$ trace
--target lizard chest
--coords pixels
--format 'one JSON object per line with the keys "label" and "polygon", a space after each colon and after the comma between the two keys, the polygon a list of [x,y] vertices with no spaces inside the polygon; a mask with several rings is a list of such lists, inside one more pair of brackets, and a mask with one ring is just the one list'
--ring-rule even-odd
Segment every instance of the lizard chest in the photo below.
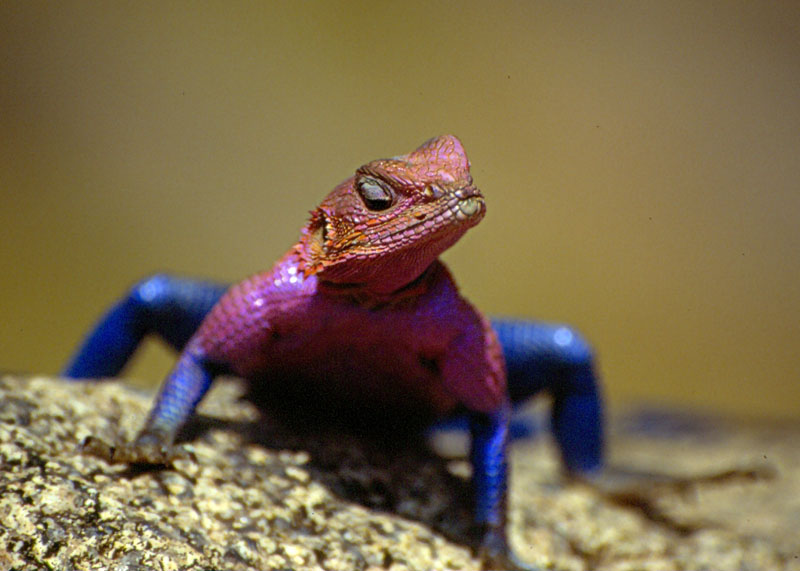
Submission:
{"label": "lizard chest", "polygon": [[337,300],[316,296],[299,301],[290,311],[276,312],[267,320],[260,320],[259,325],[245,332],[229,349],[225,359],[235,373],[253,381],[253,388],[279,397],[282,401],[292,398],[302,403],[314,402],[337,408],[350,408],[362,411],[396,411],[430,418],[444,415],[455,407],[457,401],[444,387],[442,381],[442,356],[454,332],[448,324],[416,306],[371,309]]}

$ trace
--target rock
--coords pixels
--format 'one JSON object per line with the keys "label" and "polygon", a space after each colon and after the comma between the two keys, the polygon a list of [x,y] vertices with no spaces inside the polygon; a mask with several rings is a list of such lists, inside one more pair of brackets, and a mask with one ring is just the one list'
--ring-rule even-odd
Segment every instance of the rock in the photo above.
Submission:
{"label": "rock", "polygon": [[[143,421],[152,397],[117,382],[88,383],[7,375],[0,380],[0,569],[225,570],[392,570],[478,569],[471,551],[468,468],[463,459],[438,457],[412,437],[393,443],[384,435],[370,439],[264,415],[241,396],[242,388],[234,379],[218,382],[184,435],[195,458],[177,461],[171,469],[145,469],[111,465],[76,450],[89,434],[111,442],[131,439]],[[659,484],[627,494],[608,495],[589,485],[565,482],[559,473],[557,455],[546,436],[515,444],[511,496],[512,540],[521,556],[545,568],[572,570],[772,569],[800,570],[800,452],[797,447],[798,427],[733,426],[718,422],[698,430],[691,422],[686,430],[617,422],[613,436],[613,464],[625,464],[643,471],[672,473],[683,484]]]}

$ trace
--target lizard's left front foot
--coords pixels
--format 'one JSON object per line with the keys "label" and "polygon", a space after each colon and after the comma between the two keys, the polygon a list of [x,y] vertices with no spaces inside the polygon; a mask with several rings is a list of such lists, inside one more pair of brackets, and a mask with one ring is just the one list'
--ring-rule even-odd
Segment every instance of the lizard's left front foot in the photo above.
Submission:
{"label": "lizard's left front foot", "polygon": [[491,529],[484,536],[478,554],[481,560],[483,571],[542,571],[537,567],[523,561],[515,554],[508,544],[504,532],[496,529]]}
{"label": "lizard's left front foot", "polygon": [[119,445],[111,445],[95,437],[87,437],[80,445],[81,452],[103,459],[110,463],[119,464],[125,463],[129,464],[163,466],[171,465],[175,460],[194,459],[190,451],[180,446],[175,446],[156,434],[143,432],[133,442]]}

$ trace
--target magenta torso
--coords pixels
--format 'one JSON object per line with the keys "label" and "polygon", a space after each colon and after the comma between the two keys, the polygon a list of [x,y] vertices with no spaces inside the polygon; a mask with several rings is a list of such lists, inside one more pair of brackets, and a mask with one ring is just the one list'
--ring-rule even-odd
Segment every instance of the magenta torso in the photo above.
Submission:
{"label": "magenta torso", "polygon": [[441,417],[462,402],[474,409],[492,410],[505,392],[502,358],[487,323],[460,295],[446,268],[437,261],[406,295],[393,295],[391,302],[355,300],[353,295],[323,288],[315,275],[303,277],[295,256],[289,253],[271,271],[258,274],[232,287],[212,311],[193,340],[210,359],[224,363],[237,375],[264,383],[283,383],[303,396],[348,402],[358,406],[413,411],[415,415]]}

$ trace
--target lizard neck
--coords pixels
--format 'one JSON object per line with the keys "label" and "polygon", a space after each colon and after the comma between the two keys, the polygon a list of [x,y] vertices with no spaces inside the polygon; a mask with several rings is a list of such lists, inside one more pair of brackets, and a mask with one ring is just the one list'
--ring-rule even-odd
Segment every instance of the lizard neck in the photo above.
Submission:
{"label": "lizard neck", "polygon": [[383,307],[389,305],[395,305],[415,300],[429,291],[445,269],[441,262],[435,260],[416,278],[406,284],[391,290],[376,289],[369,284],[359,283],[335,282],[318,277],[317,291],[325,295],[347,299],[359,305],[371,308]]}
{"label": "lizard neck", "polygon": [[320,283],[329,284],[331,290],[357,291],[361,294],[377,298],[393,299],[407,289],[414,290],[413,284],[426,283],[424,276],[429,275],[433,268],[441,267],[438,256],[456,242],[466,229],[460,225],[454,225],[445,231],[418,241],[413,247],[392,249],[373,247],[360,249],[355,247],[345,255],[331,258],[326,255],[317,232],[312,232],[307,229],[294,250],[306,275],[314,274]]}

